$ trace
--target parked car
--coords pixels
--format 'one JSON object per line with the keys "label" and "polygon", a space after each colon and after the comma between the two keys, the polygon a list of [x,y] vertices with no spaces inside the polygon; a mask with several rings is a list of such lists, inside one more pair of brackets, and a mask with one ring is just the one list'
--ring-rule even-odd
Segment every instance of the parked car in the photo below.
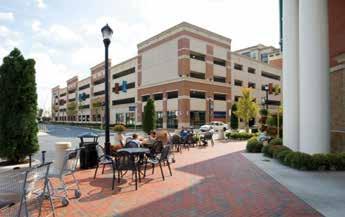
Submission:
{"label": "parked car", "polygon": [[212,127],[216,132],[219,131],[221,128],[224,132],[225,131],[228,129],[228,125],[220,121],[213,121],[205,125],[203,125],[200,127],[200,131],[202,132],[206,132],[210,130]]}

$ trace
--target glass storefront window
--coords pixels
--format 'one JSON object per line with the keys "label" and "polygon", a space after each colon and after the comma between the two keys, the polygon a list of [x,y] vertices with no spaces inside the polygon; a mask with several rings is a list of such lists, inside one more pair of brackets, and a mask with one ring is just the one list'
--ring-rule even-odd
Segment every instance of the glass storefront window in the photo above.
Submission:
{"label": "glass storefront window", "polygon": [[163,112],[156,112],[156,128],[163,128]]}
{"label": "glass storefront window", "polygon": [[125,118],[124,114],[122,113],[116,113],[115,123],[118,124],[124,124],[125,122],[124,118]]}
{"label": "glass storefront window", "polygon": [[203,125],[205,124],[206,117],[205,115],[205,111],[190,111],[190,123],[191,127],[198,128]]}
{"label": "glass storefront window", "polygon": [[129,127],[134,127],[135,123],[135,113],[133,112],[127,112],[126,115],[126,126]]}
{"label": "glass storefront window", "polygon": [[178,128],[178,121],[176,113],[176,111],[168,111],[167,114],[167,128],[171,128],[176,129]]}

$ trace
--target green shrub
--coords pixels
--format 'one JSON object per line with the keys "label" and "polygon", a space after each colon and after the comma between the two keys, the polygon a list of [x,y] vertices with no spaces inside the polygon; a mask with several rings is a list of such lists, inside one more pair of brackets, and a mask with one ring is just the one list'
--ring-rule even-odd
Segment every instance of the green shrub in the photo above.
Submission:
{"label": "green shrub", "polygon": [[327,154],[314,154],[313,156],[312,154],[313,161],[315,165],[316,169],[321,170],[329,170],[330,168],[330,159],[331,155]]}
{"label": "green shrub", "polygon": [[329,164],[330,169],[335,170],[345,170],[345,153],[332,153],[327,155],[328,156]]}
{"label": "green shrub", "polygon": [[287,149],[282,151],[281,151],[276,155],[276,159],[280,161],[282,164],[286,165],[286,164],[285,160],[287,155],[292,152],[291,150]]}
{"label": "green shrub", "polygon": [[252,138],[248,140],[246,148],[247,152],[252,153],[260,153],[263,147],[263,146],[262,142],[258,141],[257,138],[258,137],[252,137]]}
{"label": "green shrub", "polygon": [[145,106],[144,107],[143,121],[143,125],[142,127],[144,132],[148,134],[150,132],[156,128],[156,120],[155,105],[153,99],[149,98]]}
{"label": "green shrub", "polygon": [[272,139],[269,143],[271,145],[283,145],[283,142],[281,138],[276,138]]}
{"label": "green shrub", "polygon": [[126,127],[125,126],[121,124],[118,124],[114,126],[113,130],[116,132],[121,133],[125,131],[126,129]]}
{"label": "green shrub", "polygon": [[271,149],[273,158],[276,158],[277,160],[277,157],[280,152],[287,151],[291,151],[291,149],[285,146],[279,145],[273,145]]}
{"label": "green shrub", "polygon": [[243,139],[245,140],[250,138],[254,136],[255,134],[248,133],[244,132],[229,132],[225,135],[228,139],[232,138],[230,139]]}
{"label": "green shrub", "polygon": [[273,146],[269,145],[265,145],[264,147],[263,145],[262,152],[264,155],[264,156],[268,157],[272,157],[270,158],[274,157],[272,156],[271,147]]}
{"label": "green shrub", "polygon": [[293,168],[303,170],[315,170],[316,168],[315,164],[314,164],[312,156],[308,154],[300,152],[291,152],[285,156],[285,164]]}

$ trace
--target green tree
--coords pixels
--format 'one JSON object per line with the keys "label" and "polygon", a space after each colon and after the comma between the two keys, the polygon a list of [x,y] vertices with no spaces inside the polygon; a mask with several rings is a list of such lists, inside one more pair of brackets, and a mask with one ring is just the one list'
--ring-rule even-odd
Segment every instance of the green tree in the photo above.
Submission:
{"label": "green tree", "polygon": [[231,117],[230,121],[231,129],[236,129],[234,130],[238,129],[238,118],[236,114],[234,113],[237,111],[237,107],[236,103],[232,105],[231,112]]}
{"label": "green tree", "polygon": [[251,95],[251,89],[249,88],[243,88],[242,91],[242,96],[237,103],[237,111],[234,113],[245,122],[245,127],[247,133],[249,130],[249,122],[251,119],[256,117],[258,112],[258,106],[254,100]]}
{"label": "green tree", "polygon": [[66,112],[68,116],[73,116],[77,115],[78,112],[77,107],[77,103],[75,102],[71,102],[67,104],[67,110]]}
{"label": "green tree", "polygon": [[143,131],[148,134],[151,131],[155,129],[156,122],[155,107],[153,99],[148,99],[148,100],[144,108],[143,121]]}
{"label": "green tree", "polygon": [[38,137],[37,139],[38,128],[36,119],[37,115],[37,98],[35,76],[35,61],[32,59],[25,59],[19,50],[16,47],[10,54],[3,59],[3,63],[0,67],[0,88],[1,86],[0,96],[0,158],[5,159],[13,163],[19,163],[24,161],[27,156],[39,151]]}

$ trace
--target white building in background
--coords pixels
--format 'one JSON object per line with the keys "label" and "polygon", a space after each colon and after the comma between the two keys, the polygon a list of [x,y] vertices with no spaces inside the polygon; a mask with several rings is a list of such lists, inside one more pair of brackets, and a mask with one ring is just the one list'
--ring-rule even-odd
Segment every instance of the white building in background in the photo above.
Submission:
{"label": "white building in background", "polygon": [[[262,86],[270,83],[280,85],[281,75],[280,69],[260,61],[249,58],[240,54],[231,52],[231,39],[188,23],[183,22],[138,44],[138,55],[128,60],[110,67],[110,124],[121,123],[130,126],[141,125],[143,109],[149,97],[154,99],[157,119],[157,127],[168,128],[176,128],[184,126],[192,126],[197,127],[207,122],[215,120],[229,122],[229,117],[231,106],[241,95],[241,88],[246,87],[251,87],[257,103],[260,105],[265,94]],[[91,68],[91,76],[80,81],[75,77],[67,81],[67,88],[56,87],[52,89],[52,102],[53,120],[61,122],[100,123],[103,119],[104,85],[104,62]],[[272,110],[280,104],[281,96],[269,94],[269,106]],[[72,103],[78,103],[76,115],[71,115],[67,107]],[[116,83],[121,88],[124,84],[128,90],[115,95],[114,90]]]}

